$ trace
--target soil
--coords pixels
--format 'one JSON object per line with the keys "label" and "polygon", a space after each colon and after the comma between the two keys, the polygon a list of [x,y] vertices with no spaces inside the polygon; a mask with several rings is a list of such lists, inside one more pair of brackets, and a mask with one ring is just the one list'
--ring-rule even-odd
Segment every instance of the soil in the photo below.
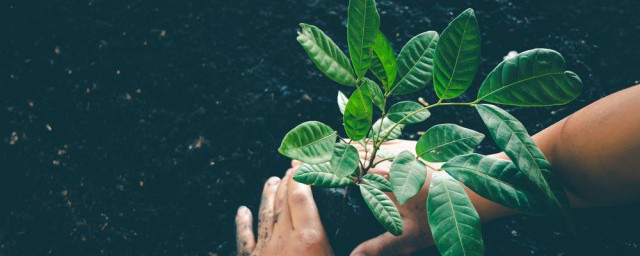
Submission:
{"label": "soil", "polygon": [[[285,133],[301,121],[318,120],[339,129],[342,123],[335,101],[336,89],[349,90],[323,78],[294,39],[299,21],[315,24],[331,36],[342,49],[346,49],[346,0],[272,1],[234,0],[200,1],[115,1],[97,0],[27,1],[9,0],[1,3],[0,78],[0,203],[0,255],[232,255],[235,249],[233,220],[237,207],[243,204],[256,211],[263,182],[272,175],[282,176],[290,162],[275,151]],[[463,0],[445,1],[414,0],[400,1],[378,0],[382,21],[381,28],[389,37],[396,51],[413,36],[426,30],[442,31],[451,18],[468,7],[475,8],[481,26],[483,59],[476,84],[511,50],[521,51],[536,47],[554,48],[564,55],[568,68],[581,76],[586,89],[576,101],[564,107],[526,109],[508,108],[534,133],[607,94],[639,83],[640,43],[640,3],[633,0],[607,1],[588,0],[552,1]],[[556,217],[512,217],[484,224],[483,231],[488,255],[640,255],[640,204],[610,208],[577,211],[578,235],[572,240]],[[403,139],[415,139],[415,133],[437,123],[450,122],[486,132],[475,113],[463,107],[435,110],[430,122],[410,127]],[[326,228],[341,256],[356,243],[381,231],[379,226],[330,227]],[[421,95],[432,103],[436,96],[429,90],[395,100],[414,99]],[[496,146],[486,142],[479,150],[484,153],[496,151]],[[348,219],[348,216],[327,217],[331,210],[322,210],[324,219]],[[318,198],[321,209],[326,209],[327,199]],[[473,98],[476,86],[462,98]],[[340,235],[359,234],[343,241]],[[417,255],[434,255],[433,249]]]}

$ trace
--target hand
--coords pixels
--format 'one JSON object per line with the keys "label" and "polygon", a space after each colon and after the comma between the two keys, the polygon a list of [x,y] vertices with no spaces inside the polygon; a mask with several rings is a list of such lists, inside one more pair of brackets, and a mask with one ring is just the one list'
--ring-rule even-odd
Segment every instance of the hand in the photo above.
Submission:
{"label": "hand", "polygon": [[254,255],[258,256],[267,255],[333,255],[315,204],[310,187],[292,180],[294,169],[289,169],[282,180],[276,177],[269,178],[265,184],[259,211],[258,238],[257,243],[254,236],[252,212],[246,207],[242,205],[238,210],[236,217],[236,228],[238,255]]}
{"label": "hand", "polygon": [[[426,203],[432,171],[429,169],[427,180],[417,195],[410,199],[403,205],[399,205],[393,193],[386,193],[394,202],[398,208],[403,220],[403,234],[400,236],[394,236],[387,232],[365,242],[356,247],[353,251],[351,255],[406,255],[419,250],[433,245],[432,235],[429,227],[426,209]],[[393,140],[395,141],[384,142],[382,147],[386,151],[396,154],[406,150],[412,151],[415,147],[416,141],[400,140]],[[391,162],[387,161],[376,166],[371,172],[384,176],[388,179],[389,175],[389,170]],[[360,152],[364,157],[364,148],[360,145],[354,145]],[[375,161],[379,161],[378,157]]]}

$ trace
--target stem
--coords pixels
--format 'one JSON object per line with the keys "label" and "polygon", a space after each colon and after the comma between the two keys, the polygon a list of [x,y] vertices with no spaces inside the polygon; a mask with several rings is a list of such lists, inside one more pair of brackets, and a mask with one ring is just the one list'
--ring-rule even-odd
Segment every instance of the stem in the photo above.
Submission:
{"label": "stem", "polygon": [[395,158],[396,157],[388,157],[390,158],[386,158],[382,159],[379,161],[375,163],[370,167],[373,168],[374,168],[379,164],[385,161],[391,160]]}
{"label": "stem", "polygon": [[[422,111],[432,108],[440,106],[472,106],[476,104],[474,103],[462,103],[454,102],[446,103],[442,103],[442,98],[439,102],[433,105],[426,106],[415,111],[404,117],[394,124],[385,135],[381,141],[384,141],[397,126],[398,125],[412,116]],[[380,145],[374,146],[374,148],[380,147],[379,146],[383,143],[379,142]]]}

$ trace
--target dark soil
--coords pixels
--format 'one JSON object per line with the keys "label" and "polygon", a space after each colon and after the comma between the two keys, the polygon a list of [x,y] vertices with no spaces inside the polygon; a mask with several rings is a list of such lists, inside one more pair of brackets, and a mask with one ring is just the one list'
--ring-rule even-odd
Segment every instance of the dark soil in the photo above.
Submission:
{"label": "dark soil", "polygon": [[[272,1],[239,0],[185,1],[54,1],[6,0],[0,4],[0,198],[0,255],[231,255],[235,249],[233,220],[237,207],[246,203],[255,213],[263,183],[270,175],[282,176],[290,161],[275,152],[285,132],[305,120],[318,120],[340,129],[341,121],[335,102],[336,89],[346,89],[321,76],[294,39],[299,21],[318,25],[346,50],[346,0]],[[603,96],[638,83],[640,62],[640,2],[633,0],[607,1],[580,0],[564,1],[505,0],[397,1],[379,0],[383,31],[389,36],[397,52],[410,37],[426,30],[441,31],[453,17],[469,6],[475,8],[481,27],[483,60],[477,83],[511,50],[521,51],[536,47],[554,48],[564,55],[570,68],[582,77],[586,90],[575,102],[560,108],[510,109],[534,133]],[[483,230],[488,255],[640,255],[640,205],[577,211],[578,237],[571,240],[556,217],[513,217],[485,224]],[[435,110],[430,122],[410,128],[406,137],[435,123],[452,122],[483,131],[476,114],[465,107]],[[401,99],[414,99],[421,95],[433,102],[434,94],[429,90]],[[486,143],[480,152],[493,152],[496,147]],[[328,228],[331,238],[335,241],[338,228]],[[344,244],[335,248],[344,253],[351,248]],[[361,234],[377,233],[378,225]],[[473,97],[474,89],[463,97]]]}

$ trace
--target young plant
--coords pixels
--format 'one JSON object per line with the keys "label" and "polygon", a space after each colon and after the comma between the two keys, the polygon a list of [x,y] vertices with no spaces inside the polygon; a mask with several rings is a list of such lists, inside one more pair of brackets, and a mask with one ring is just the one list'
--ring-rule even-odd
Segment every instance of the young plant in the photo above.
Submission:
{"label": "young plant", "polygon": [[[280,154],[304,162],[294,176],[295,181],[316,186],[333,187],[357,185],[365,201],[378,221],[393,235],[402,235],[402,220],[397,208],[385,192],[392,192],[400,205],[416,195],[424,184],[430,162],[445,162],[441,169],[434,169],[426,205],[428,220],[438,250],[444,255],[484,255],[484,247],[480,229],[480,218],[459,181],[483,197],[515,210],[534,215],[561,213],[572,228],[568,200],[550,165],[520,122],[506,111],[496,106],[482,102],[524,107],[539,107],[565,104],[578,97],[582,86],[581,81],[575,73],[565,70],[565,61],[558,52],[547,49],[534,49],[523,52],[498,64],[480,86],[476,100],[469,102],[450,101],[468,90],[476,74],[481,60],[479,27],[473,9],[467,9],[452,21],[440,35],[433,31],[424,32],[409,40],[396,57],[391,44],[379,29],[380,19],[374,0],[350,0],[348,10],[347,35],[349,59],[326,34],[313,25],[302,24],[297,39],[320,71],[335,82],[356,90],[349,96],[338,91],[338,104],[343,116],[344,129],[347,137],[342,137],[331,127],[316,121],[302,123],[286,134],[279,149]],[[430,110],[445,106],[466,106],[475,108],[487,127],[493,140],[513,161],[502,160],[473,153],[475,148],[484,140],[484,134],[453,124],[432,125],[418,141],[414,152],[405,151],[393,156],[381,149],[382,142],[400,137],[404,126],[423,122],[430,117]],[[439,100],[434,105],[425,105],[411,101],[398,102],[387,109],[387,102],[390,96],[418,92],[423,90],[431,83]],[[389,180],[367,172],[382,161],[392,161]],[[362,161],[352,142],[363,144],[368,159],[382,158],[378,161]],[[382,87],[366,76],[368,71],[381,83]],[[374,105],[379,111],[379,118],[373,123]]]}

